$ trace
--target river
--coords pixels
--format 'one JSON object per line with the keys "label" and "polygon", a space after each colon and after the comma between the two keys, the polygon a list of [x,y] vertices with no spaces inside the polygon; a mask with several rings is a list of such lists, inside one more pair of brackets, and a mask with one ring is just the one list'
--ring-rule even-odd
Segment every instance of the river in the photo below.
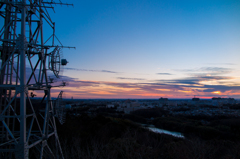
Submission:
{"label": "river", "polygon": [[148,125],[142,124],[143,127],[148,129],[156,133],[161,133],[171,135],[175,137],[182,138],[184,138],[184,135],[182,133],[178,132],[170,131],[158,128],[157,128],[153,125]]}

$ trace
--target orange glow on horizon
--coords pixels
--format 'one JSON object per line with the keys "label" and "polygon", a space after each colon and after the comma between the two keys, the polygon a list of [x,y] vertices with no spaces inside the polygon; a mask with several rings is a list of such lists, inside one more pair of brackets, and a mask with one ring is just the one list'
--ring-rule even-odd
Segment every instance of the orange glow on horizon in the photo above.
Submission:
{"label": "orange glow on horizon", "polygon": [[[97,99],[95,98],[104,99],[129,99],[127,98],[136,99],[142,99],[146,98],[153,99],[157,99],[161,97],[170,98],[181,99],[191,99],[195,95],[202,99],[211,99],[215,95],[231,97],[231,96],[235,98],[240,95],[239,91],[237,89],[233,90],[227,90],[223,92],[221,89],[217,90],[214,88],[209,87],[205,87],[201,85],[187,86],[187,87],[183,84],[176,87],[173,85],[169,85],[167,84],[162,87],[153,83],[131,83],[127,82],[123,83],[104,81],[89,81],[83,80],[81,81],[76,81],[76,83],[72,82],[73,86],[69,85],[65,87],[56,87],[52,89],[51,94],[52,97],[56,98],[61,90],[65,92],[63,94],[64,98],[70,98],[72,97],[76,99]],[[44,93],[34,91],[34,94],[37,94],[37,98],[40,98],[44,96]],[[203,90],[212,90],[211,92]],[[236,84],[235,86],[240,86]]]}
{"label": "orange glow on horizon", "polygon": [[188,90],[190,91],[186,90],[178,90],[178,92],[189,93],[187,94],[194,92],[190,90]]}
{"label": "orange glow on horizon", "polygon": [[220,91],[216,91],[214,92],[210,92],[216,94],[221,94],[221,92]]}

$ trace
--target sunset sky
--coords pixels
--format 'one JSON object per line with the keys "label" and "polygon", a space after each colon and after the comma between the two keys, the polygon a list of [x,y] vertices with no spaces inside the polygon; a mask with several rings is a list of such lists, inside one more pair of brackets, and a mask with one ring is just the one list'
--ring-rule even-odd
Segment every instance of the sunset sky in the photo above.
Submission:
{"label": "sunset sky", "polygon": [[65,46],[75,46],[77,50],[71,49],[63,49],[63,56],[70,62],[64,69],[62,77],[59,81],[64,80],[69,82],[69,86],[53,89],[54,97],[63,89],[66,98],[82,98],[86,99],[95,98],[158,98],[162,97],[173,98],[191,98],[195,95],[200,98],[223,97],[227,97],[240,98],[240,4],[240,0],[89,0],[85,1],[81,0],[68,0],[67,3],[73,3],[75,7],[65,6],[55,6],[55,13],[51,12],[51,17],[56,23],[56,32],[57,36]]}

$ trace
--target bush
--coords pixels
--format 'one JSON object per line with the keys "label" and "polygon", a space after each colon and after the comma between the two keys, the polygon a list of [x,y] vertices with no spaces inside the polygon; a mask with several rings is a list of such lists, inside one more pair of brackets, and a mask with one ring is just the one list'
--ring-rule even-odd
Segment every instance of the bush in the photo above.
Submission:
{"label": "bush", "polygon": [[145,118],[132,114],[125,114],[124,117],[124,119],[128,119],[135,122],[142,123],[147,123],[147,120]]}

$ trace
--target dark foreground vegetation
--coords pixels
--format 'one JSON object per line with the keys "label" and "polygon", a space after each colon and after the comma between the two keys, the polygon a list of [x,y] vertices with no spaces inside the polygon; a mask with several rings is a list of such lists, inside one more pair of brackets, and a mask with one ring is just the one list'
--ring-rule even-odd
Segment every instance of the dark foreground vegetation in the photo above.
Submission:
{"label": "dark foreground vegetation", "polygon": [[[225,140],[240,141],[240,119],[239,117],[215,116],[197,115],[199,116],[172,116],[168,115],[168,113],[160,108],[154,108],[152,109],[138,110],[134,112],[129,115],[127,115],[127,118],[133,121],[138,122],[145,120],[145,122],[155,125],[155,127],[173,131],[181,132],[187,137],[196,136],[204,140],[213,140],[211,139]],[[155,118],[151,120],[148,120],[151,116]]]}
{"label": "dark foreground vegetation", "polygon": [[[186,138],[177,138],[167,135],[154,133],[128,120],[123,117],[116,118],[114,117],[107,117],[100,115],[94,117],[90,117],[84,113],[81,116],[73,118],[68,116],[65,124],[61,125],[58,125],[58,133],[65,158],[70,159],[80,158],[87,159],[115,158],[120,159],[142,159],[162,159],[197,159],[195,158],[204,159],[214,159],[236,159],[240,158],[240,151],[239,132],[237,128],[234,124],[239,124],[233,119],[222,119],[218,120],[210,119],[206,121],[202,121],[201,119],[195,119],[179,117],[159,117],[159,114],[156,114],[155,119],[151,121],[155,126],[183,132],[186,136]],[[145,113],[146,117],[139,111],[137,113],[128,115],[127,118],[131,118],[131,120],[139,120],[147,122],[150,113]],[[162,115],[167,112],[161,112]],[[156,112],[157,111],[150,111],[156,113]]]}

